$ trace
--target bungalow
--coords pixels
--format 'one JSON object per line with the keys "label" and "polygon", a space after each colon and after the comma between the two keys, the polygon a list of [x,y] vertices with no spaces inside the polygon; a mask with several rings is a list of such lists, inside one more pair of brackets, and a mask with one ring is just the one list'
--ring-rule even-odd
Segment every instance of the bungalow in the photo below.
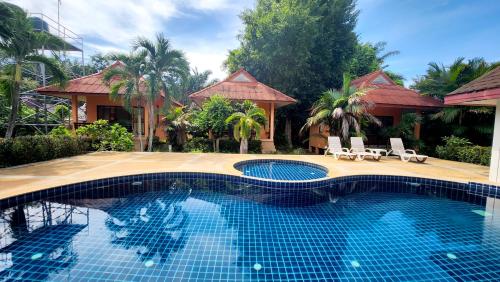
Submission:
{"label": "bungalow", "polygon": [[[70,80],[64,88],[54,85],[38,88],[37,92],[44,95],[48,95],[66,98],[71,100],[71,123],[74,130],[80,126],[88,124],[100,119],[108,120],[111,123],[118,123],[122,125],[137,136],[138,134],[136,127],[137,121],[134,121],[132,115],[123,106],[121,99],[115,100],[111,99],[109,95],[110,90],[103,80],[103,74],[108,69],[124,66],[122,62],[117,61],[104,70],[97,73]],[[149,131],[149,120],[151,117],[147,108],[140,104],[133,105],[137,112],[142,114],[143,129],[142,133],[147,135]],[[162,139],[166,139],[166,135],[163,129],[160,116],[156,114],[156,124],[155,135]],[[165,96],[163,94],[155,103],[156,108],[160,109],[164,103]],[[183,105],[173,100],[173,104],[177,106]],[[79,113],[79,109],[84,109],[84,114]]]}
{"label": "bungalow", "polygon": [[192,94],[188,97],[200,106],[207,98],[217,94],[227,98],[231,101],[240,102],[246,100],[252,101],[265,110],[268,122],[265,125],[265,130],[261,130],[260,139],[262,142],[262,152],[275,152],[274,137],[275,110],[280,107],[291,104],[296,103],[296,100],[279,91],[259,82],[249,73],[245,69],[240,69],[222,81]]}
{"label": "bungalow", "polygon": [[[362,99],[373,104],[373,108],[368,111],[382,122],[382,126],[386,127],[398,125],[403,114],[409,112],[414,112],[420,115],[425,111],[435,111],[443,106],[442,102],[430,97],[421,95],[415,91],[396,84],[390,77],[381,70],[376,71],[360,77],[352,81],[351,85],[357,88],[371,88]],[[309,135],[309,150],[318,153],[327,146],[328,127],[317,125],[310,128]],[[365,131],[368,139],[367,143],[374,145],[385,145],[388,140],[379,140],[377,133],[378,129],[374,127],[370,127]],[[420,139],[420,124],[416,124],[414,132],[415,138]]]}
{"label": "bungalow", "polygon": [[499,66],[476,79],[464,85],[450,93],[445,98],[445,104],[448,105],[475,106],[483,106],[496,107],[495,112],[494,130],[493,135],[491,156],[490,163],[489,180],[493,182],[500,183],[500,66]]}

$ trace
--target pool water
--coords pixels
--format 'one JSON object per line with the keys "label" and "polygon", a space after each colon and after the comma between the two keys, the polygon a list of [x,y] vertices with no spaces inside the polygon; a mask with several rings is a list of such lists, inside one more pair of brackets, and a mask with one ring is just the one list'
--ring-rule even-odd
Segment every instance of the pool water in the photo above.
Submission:
{"label": "pool water", "polygon": [[0,279],[43,280],[55,281],[78,280],[120,281],[127,280],[205,281],[346,280],[429,280],[442,281],[467,280],[500,281],[500,218],[485,210],[485,206],[441,198],[405,193],[389,193],[381,192],[352,194],[342,197],[335,197],[326,190],[314,192],[322,195],[316,203],[309,201],[303,205],[280,203],[279,198],[269,202],[264,194],[251,189],[242,192],[241,187],[217,188],[210,184],[200,187],[174,182],[159,189],[146,189],[140,193],[96,195],[84,198],[68,194],[53,200],[39,201],[3,210],[0,218],[1,246]]}
{"label": "pool water", "polygon": [[299,161],[271,160],[254,160],[252,161],[244,161],[236,164],[235,166],[238,170],[242,171],[245,176],[249,176],[268,179],[279,180],[298,181],[319,179],[327,176],[327,169],[317,165]]}

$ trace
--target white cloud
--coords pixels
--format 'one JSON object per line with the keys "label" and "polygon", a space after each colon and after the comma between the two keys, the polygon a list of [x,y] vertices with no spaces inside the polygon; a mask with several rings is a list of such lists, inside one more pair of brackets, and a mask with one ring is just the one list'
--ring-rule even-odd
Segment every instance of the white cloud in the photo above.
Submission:
{"label": "white cloud", "polygon": [[[83,35],[85,46],[86,58],[96,52],[123,51],[129,50],[132,40],[139,35],[149,37],[153,37],[155,33],[166,30],[168,35],[174,39],[174,48],[184,50],[190,62],[192,67],[196,67],[201,71],[208,69],[213,72],[212,77],[222,79],[227,75],[221,70],[221,65],[227,54],[228,50],[238,46],[236,36],[242,27],[237,15],[254,0],[237,1],[223,0],[82,0],[62,0],[60,11],[61,24],[78,34]],[[224,12],[224,18],[226,22],[222,30],[214,30],[213,34],[208,34],[206,38],[187,38],[181,34],[169,34],[166,23],[181,17],[191,17],[190,12],[200,11],[208,13],[215,12]],[[57,0],[46,1],[32,0],[8,0],[33,13],[42,13],[57,21]],[[216,39],[212,43],[209,38]]]}

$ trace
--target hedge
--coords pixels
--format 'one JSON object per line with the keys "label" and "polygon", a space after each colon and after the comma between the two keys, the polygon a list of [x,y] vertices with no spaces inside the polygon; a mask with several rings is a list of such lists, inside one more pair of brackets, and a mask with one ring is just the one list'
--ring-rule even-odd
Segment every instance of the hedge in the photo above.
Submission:
{"label": "hedge", "polygon": [[478,164],[488,166],[490,161],[491,153],[491,147],[486,147],[474,145],[467,139],[453,136],[443,137],[444,145],[440,146],[436,146],[436,153],[438,157],[444,159],[457,161]]}
{"label": "hedge", "polygon": [[32,136],[22,136],[10,139],[0,139],[0,167],[5,167],[30,163],[49,160],[57,158],[72,156],[84,153],[88,150],[89,143],[84,140],[84,139],[66,136],[56,137],[48,135],[36,135]]}
{"label": "hedge", "polygon": [[[186,142],[184,145],[184,152],[213,152],[213,143],[210,139],[203,137],[194,137]],[[239,151],[240,143],[233,139],[221,139],[219,142],[219,146],[220,152],[225,153],[238,153]],[[261,153],[261,140],[250,140],[249,145],[248,152],[256,154]]]}

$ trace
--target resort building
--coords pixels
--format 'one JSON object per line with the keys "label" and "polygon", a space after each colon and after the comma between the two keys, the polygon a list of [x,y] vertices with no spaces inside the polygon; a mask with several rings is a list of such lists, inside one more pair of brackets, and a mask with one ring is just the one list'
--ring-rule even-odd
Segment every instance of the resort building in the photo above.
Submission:
{"label": "resort building", "polygon": [[492,147],[489,176],[489,181],[500,182],[500,67],[496,67],[496,68],[476,79],[464,85],[450,93],[445,98],[445,105],[478,106],[491,106],[496,107],[494,127]]}
{"label": "resort building", "polygon": [[[138,134],[136,127],[137,121],[132,119],[137,118],[137,114],[133,118],[130,112],[123,107],[123,102],[121,99],[115,100],[111,99],[109,86],[103,80],[103,73],[110,68],[120,67],[123,63],[117,61],[104,70],[97,73],[85,76],[68,81],[64,88],[54,85],[38,88],[36,92],[46,95],[61,97],[66,98],[71,100],[71,123],[74,130],[80,126],[88,124],[100,119],[108,120],[111,123],[119,123],[137,136]],[[149,120],[151,117],[147,108],[143,103],[142,105],[134,105],[135,112],[142,113],[142,129],[144,138],[146,138],[149,131]],[[162,119],[160,115],[155,115],[156,123],[155,135],[162,139],[167,138],[162,126]],[[163,94],[155,103],[156,108],[159,110],[163,105],[165,98]],[[176,101],[172,101],[173,105],[183,106]],[[84,115],[79,111],[84,110]]]}
{"label": "resort building", "polygon": [[[431,97],[421,95],[415,91],[396,84],[390,77],[381,70],[376,71],[368,74],[351,81],[351,85],[357,88],[368,88],[370,89],[363,98],[365,101],[369,102],[374,106],[368,111],[373,115],[377,117],[382,123],[382,127],[395,126],[399,124],[404,113],[413,112],[420,116],[423,112],[436,111],[443,107],[443,103]],[[326,126],[317,125],[311,127],[309,133],[309,150],[318,153],[327,146],[327,136],[329,136],[329,128]],[[382,140],[377,133],[380,127],[373,125],[366,129],[367,144],[374,145],[386,145],[387,140]],[[417,124],[414,131],[415,137],[419,140],[421,127]]]}
{"label": "resort building", "polygon": [[266,153],[275,151],[274,138],[275,116],[275,112],[277,108],[291,104],[296,103],[296,100],[279,91],[259,82],[249,73],[245,69],[240,69],[222,81],[192,94],[188,97],[201,107],[204,100],[216,94],[220,95],[234,102],[240,102],[246,100],[252,101],[265,110],[268,122],[265,124],[265,128],[261,132],[260,139],[262,143],[262,152]]}

